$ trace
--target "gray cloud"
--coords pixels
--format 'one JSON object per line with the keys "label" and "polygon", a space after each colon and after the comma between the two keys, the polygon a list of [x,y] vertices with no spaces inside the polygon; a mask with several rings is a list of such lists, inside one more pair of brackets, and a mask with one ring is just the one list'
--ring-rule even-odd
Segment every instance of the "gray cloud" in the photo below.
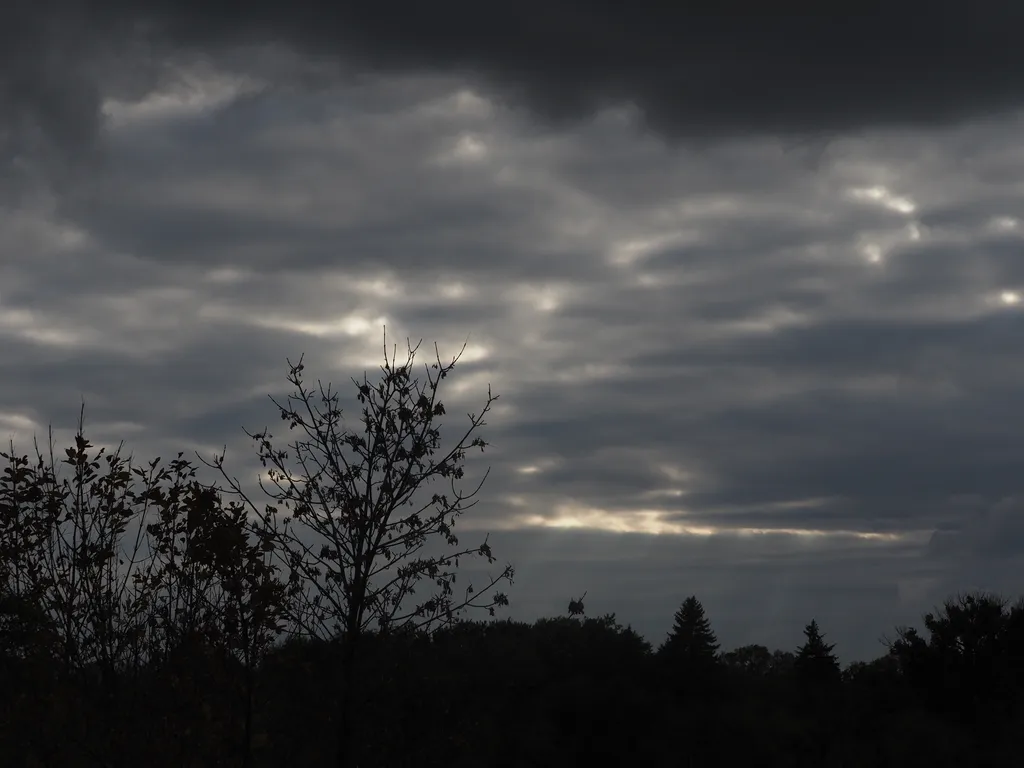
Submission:
{"label": "gray cloud", "polygon": [[138,94],[178,78],[169,58],[215,58],[275,82],[323,84],[339,74],[421,72],[468,76],[557,125],[587,117],[609,105],[632,104],[640,109],[646,122],[664,136],[700,139],[783,133],[826,135],[884,125],[920,126],[966,119],[1021,107],[1024,60],[1017,38],[1024,12],[1011,3],[896,2],[876,11],[852,3],[815,15],[793,5],[764,14],[730,3],[696,11],[664,3],[522,2],[483,12],[463,0],[425,5],[413,2],[251,2],[126,2],[122,0],[20,0],[7,12],[0,64],[0,93],[5,155],[41,152],[50,171],[62,167],[58,158],[79,153],[97,134],[102,100],[111,94]]}
{"label": "gray cloud", "polygon": [[1021,493],[1015,459],[1024,447],[1012,419],[1020,405],[1020,272],[1023,155],[1017,117],[914,132],[874,129],[838,139],[817,157],[768,136],[694,146],[673,145],[636,131],[635,114],[611,108],[580,124],[545,127],[455,75],[380,76],[313,89],[270,87],[237,74],[263,66],[239,53],[234,62],[185,66],[151,94],[144,88],[107,103],[107,120],[93,139],[104,162],[70,187],[25,198],[0,213],[1,438],[12,432],[25,451],[33,429],[72,427],[82,398],[99,441],[125,440],[140,459],[198,448],[206,457],[226,443],[231,471],[250,482],[259,468],[242,430],[281,424],[265,394],[284,394],[285,359],[306,352],[307,372],[342,385],[380,360],[382,324],[392,340],[438,340],[447,355],[469,339],[466,362],[451,380],[448,429],[480,404],[489,382],[501,396],[486,435],[494,445],[472,471],[494,464],[484,500],[464,522],[471,531],[492,530],[495,551],[518,565],[514,616],[551,614],[586,588],[589,612],[614,611],[658,642],[682,597],[699,594],[727,645],[758,641],[791,648],[814,615],[848,658],[874,653],[877,636],[959,587],[1016,588],[1011,565],[1024,551],[1015,506],[999,505]]}

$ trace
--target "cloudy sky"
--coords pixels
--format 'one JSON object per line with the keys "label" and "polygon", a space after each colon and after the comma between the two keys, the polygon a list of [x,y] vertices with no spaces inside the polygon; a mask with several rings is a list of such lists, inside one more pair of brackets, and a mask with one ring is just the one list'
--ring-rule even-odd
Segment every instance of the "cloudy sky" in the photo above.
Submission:
{"label": "cloudy sky", "polygon": [[658,645],[686,595],[701,598],[725,648],[751,642],[792,649],[815,617],[845,661],[880,655],[878,639],[959,589],[1024,593],[1024,438],[1018,424],[1024,380],[1024,48],[1018,44],[1024,6],[1007,2],[891,2],[883,16],[838,2],[821,18],[778,10],[768,19],[730,2],[691,16],[664,2],[355,2],[16,0],[0,33],[0,429],[24,453],[50,423],[66,443],[84,398],[88,432],[97,443],[125,443],[141,459],[192,449],[209,458],[227,444],[228,463],[243,480],[259,467],[244,432],[280,422],[266,395],[287,392],[285,358],[306,354],[307,374],[340,383],[380,363],[383,337],[437,342],[448,357],[469,343],[448,391],[449,423],[483,403],[489,382],[500,397],[487,427],[491,477],[465,528],[490,533],[495,553],[518,568],[509,616],[559,615],[585,589],[588,614],[615,613]]}

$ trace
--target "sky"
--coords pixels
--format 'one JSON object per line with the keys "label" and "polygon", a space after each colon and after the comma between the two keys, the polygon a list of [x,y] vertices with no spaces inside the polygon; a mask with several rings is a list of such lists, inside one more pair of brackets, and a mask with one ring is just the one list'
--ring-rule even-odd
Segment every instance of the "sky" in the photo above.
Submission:
{"label": "sky", "polygon": [[306,376],[335,382],[357,414],[348,381],[382,362],[383,340],[437,342],[446,358],[467,347],[446,392],[450,436],[484,403],[489,383],[499,397],[483,434],[492,447],[470,458],[471,473],[492,467],[480,504],[461,520],[466,536],[489,534],[495,555],[517,567],[506,616],[526,620],[559,614],[585,590],[588,615],[612,612],[659,645],[684,597],[699,596],[725,650],[750,642],[793,650],[813,617],[844,662],[881,655],[880,640],[958,590],[1024,593],[1023,437],[1017,423],[1024,371],[1024,47],[1017,44],[1024,6],[1008,2],[892,2],[881,12],[843,1],[817,17],[777,3],[770,18],[728,1],[687,13],[663,2],[409,2],[16,0],[0,35],[0,430],[24,454],[51,424],[66,445],[85,401],[87,435],[102,445],[125,444],[140,459],[227,450],[227,465],[245,481],[259,470],[249,431],[281,423],[267,394],[286,395],[287,360],[305,354]]}

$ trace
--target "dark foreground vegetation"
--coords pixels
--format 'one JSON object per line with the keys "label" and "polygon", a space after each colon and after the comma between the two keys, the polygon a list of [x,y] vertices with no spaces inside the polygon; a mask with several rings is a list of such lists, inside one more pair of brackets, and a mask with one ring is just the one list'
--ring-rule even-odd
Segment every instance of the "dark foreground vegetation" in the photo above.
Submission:
{"label": "dark foreground vegetation", "polygon": [[496,567],[484,584],[455,586],[459,561],[495,564],[488,542],[462,545],[453,528],[480,488],[462,489],[466,452],[487,445],[476,433],[494,397],[446,450],[436,420],[446,412],[437,391],[456,361],[426,365],[423,381],[411,375],[415,349],[403,364],[386,357],[379,382],[353,380],[361,414],[356,432],[344,428],[335,393],[303,384],[301,362],[290,370],[295,394],[278,407],[282,421],[299,438],[280,451],[267,431],[252,435],[265,473],[263,505],[226,472],[223,455],[210,462],[224,483],[200,483],[195,465],[182,458],[140,464],[93,447],[81,432],[62,456],[5,452],[0,490],[0,765],[60,767],[309,766],[557,766],[587,764],[658,766],[978,766],[1020,764],[1024,748],[1024,606],[979,593],[953,598],[924,620],[924,630],[898,629],[884,656],[843,669],[813,620],[799,649],[773,650],[754,645],[723,652],[696,596],[683,601],[668,637],[657,650],[612,615],[588,619],[581,598],[569,602],[568,615],[527,624],[493,618],[508,601],[499,588],[513,579],[512,566]]}

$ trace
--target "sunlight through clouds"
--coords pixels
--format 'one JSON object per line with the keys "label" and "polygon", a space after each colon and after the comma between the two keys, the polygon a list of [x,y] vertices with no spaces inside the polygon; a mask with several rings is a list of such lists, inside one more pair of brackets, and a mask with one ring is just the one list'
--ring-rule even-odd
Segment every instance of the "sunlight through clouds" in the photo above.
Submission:
{"label": "sunlight through clouds", "polygon": [[[859,249],[865,260],[872,265],[883,265],[889,253],[908,242],[917,242],[922,239],[923,231],[920,222],[910,219],[900,231],[863,233],[859,238],[861,242]],[[854,186],[845,188],[845,195],[847,199],[870,205],[876,205],[888,211],[907,217],[917,212],[920,206],[909,196],[895,194],[885,185],[877,184],[870,186]],[[872,175],[883,175],[876,169]],[[866,173],[868,169],[860,168],[860,173]]]}
{"label": "sunlight through clouds", "polygon": [[555,283],[538,284],[528,283],[522,283],[509,289],[507,293],[516,302],[534,309],[542,313],[552,313],[563,307],[567,300],[577,292],[570,285]]}
{"label": "sunlight through clouds", "polygon": [[758,316],[728,322],[722,325],[725,330],[741,333],[767,334],[781,331],[788,328],[803,326],[809,324],[812,319],[808,316],[794,311],[787,307],[781,306],[768,308]]}
{"label": "sunlight through clouds", "polygon": [[908,197],[896,195],[882,185],[864,188],[851,188],[848,193],[856,200],[876,203],[887,209],[900,214],[907,215],[915,212],[918,206]]}
{"label": "sunlight through clouds", "polygon": [[495,107],[492,101],[472,89],[463,87],[449,92],[444,96],[422,104],[419,109],[423,114],[432,118],[455,119],[461,121],[485,121],[495,116]]}
{"label": "sunlight through clouds", "polygon": [[274,316],[262,317],[258,316],[249,318],[252,323],[269,328],[287,330],[320,338],[337,336],[368,337],[378,335],[382,327],[389,323],[386,316],[371,318],[355,312],[330,321],[313,321]]}
{"label": "sunlight through clouds", "polygon": [[224,268],[217,268],[210,270],[206,273],[205,279],[210,283],[235,285],[245,282],[253,277],[251,271],[230,267]]}
{"label": "sunlight through clouds", "polygon": [[668,233],[639,238],[631,239],[615,243],[609,248],[608,259],[611,263],[617,266],[631,266],[640,262],[649,255],[669,246],[681,245],[697,242],[696,233],[686,233],[682,231],[676,231]]}
{"label": "sunlight through clouds", "polygon": [[[459,354],[459,364],[471,364],[492,358],[492,350],[485,345],[473,343],[467,343],[464,349],[459,345],[457,348],[461,350]],[[439,344],[438,345],[442,355],[442,360],[445,360],[444,354],[446,349],[457,349],[455,344],[451,343]],[[456,354],[452,353],[448,359]]]}
{"label": "sunlight through clouds", "polygon": [[992,229],[1002,232],[1017,232],[1020,228],[1020,220],[1014,217],[1008,216],[999,216],[990,220],[989,225]]}
{"label": "sunlight through clouds", "polygon": [[877,243],[869,243],[863,247],[863,252],[868,261],[872,263],[879,263],[882,259],[882,249]]}
{"label": "sunlight through clouds", "polygon": [[21,413],[10,411],[0,411],[0,436],[2,440],[0,449],[5,451],[10,448],[10,443],[13,442],[16,450],[18,450],[23,454],[28,451],[27,445],[34,437],[42,435],[41,425],[31,418]]}
{"label": "sunlight through clouds", "polygon": [[[493,370],[472,370],[464,371],[445,388],[447,392],[457,398],[467,398],[474,413],[479,413],[479,407],[485,402],[488,386],[492,386],[500,381]],[[500,390],[497,394],[501,394]]]}
{"label": "sunlight through clouds", "polygon": [[435,284],[434,289],[443,299],[455,301],[469,297],[472,293],[472,289],[463,282],[458,280],[444,280]]}
{"label": "sunlight through clouds", "polygon": [[547,457],[535,460],[529,464],[520,466],[516,468],[516,472],[522,475],[536,475],[557,468],[563,464],[563,459],[552,457]]}
{"label": "sunlight through clouds", "polygon": [[830,538],[862,539],[868,541],[895,542],[903,540],[908,534],[840,529],[827,529],[780,527],[742,527],[734,526],[690,525],[668,519],[669,513],[662,510],[629,509],[612,511],[570,503],[554,505],[552,516],[527,514],[520,517],[521,523],[527,526],[540,528],[571,529],[662,536],[687,536],[706,537],[722,535],[730,535],[743,537],[766,536],[789,536],[807,540]]}
{"label": "sunlight through clouds", "polygon": [[688,526],[665,520],[666,514],[663,510],[620,510],[610,511],[595,507],[590,507],[567,503],[554,505],[552,516],[535,515],[523,515],[522,522],[526,526],[596,530],[621,533],[641,533],[657,535],[669,534],[707,536],[715,533],[717,529],[707,526]]}
{"label": "sunlight through clouds", "polygon": [[460,165],[472,165],[482,163],[488,159],[490,153],[487,141],[478,135],[468,133],[464,133],[457,138],[448,149],[444,150],[433,158],[433,162],[441,166]]}
{"label": "sunlight through clouds", "polygon": [[577,384],[587,382],[594,382],[628,376],[628,368],[620,364],[603,363],[585,363],[581,365],[565,367],[555,374],[555,379],[560,382],[568,384]]}
{"label": "sunlight through clouds", "polygon": [[676,488],[671,488],[667,489],[660,489],[648,491],[642,494],[642,498],[680,498],[685,495],[686,492],[682,489]]}
{"label": "sunlight through clouds", "polygon": [[394,299],[402,297],[406,292],[405,285],[391,276],[383,276],[368,280],[357,280],[353,282],[353,288],[356,293],[381,298]]}
{"label": "sunlight through clouds", "polygon": [[45,346],[67,349],[85,348],[96,344],[101,341],[101,336],[93,329],[81,327],[72,327],[56,322],[40,313],[21,309],[6,309],[0,306],[0,335],[8,334],[15,337],[38,343]]}
{"label": "sunlight through clouds", "polygon": [[125,101],[108,98],[102,105],[101,110],[108,128],[115,131],[136,126],[144,126],[152,122],[196,116],[226,106],[239,97],[260,91],[265,86],[256,78],[229,74],[194,65],[178,67],[175,80],[161,91],[153,92],[138,101]]}

